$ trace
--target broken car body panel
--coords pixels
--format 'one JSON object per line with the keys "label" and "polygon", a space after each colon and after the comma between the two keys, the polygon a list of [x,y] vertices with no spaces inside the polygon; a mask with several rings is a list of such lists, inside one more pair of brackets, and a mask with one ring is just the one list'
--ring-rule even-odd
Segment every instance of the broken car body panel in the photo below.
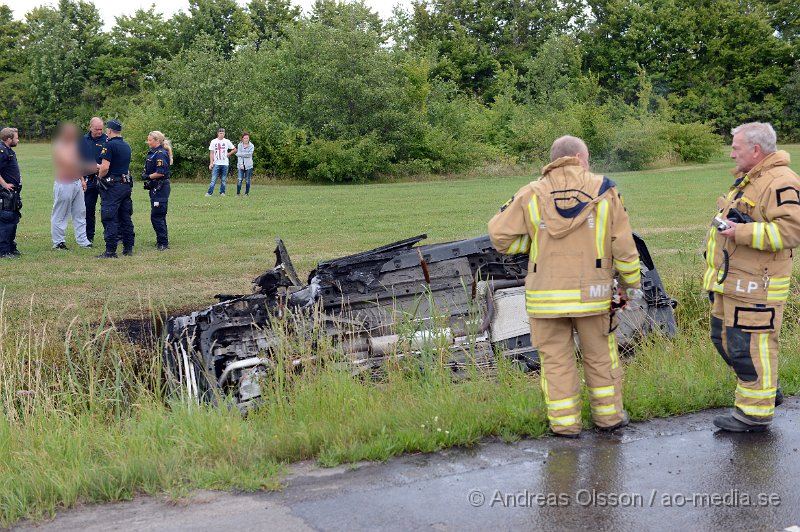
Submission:
{"label": "broken car body panel", "polygon": [[[488,236],[440,244],[419,245],[427,236],[421,235],[360,253],[319,263],[305,284],[300,281],[282,240],[276,243],[276,266],[255,278],[251,295],[218,295],[219,303],[186,316],[172,317],[167,322],[164,353],[167,372],[174,387],[194,401],[216,402],[223,397],[230,397],[244,411],[262,396],[259,382],[278,363],[300,367],[313,361],[287,353],[285,338],[287,333],[318,343],[319,334],[327,338],[353,373],[378,372],[386,359],[418,355],[433,344],[450,352],[446,363],[459,375],[469,366],[492,368],[496,353],[513,360],[526,370],[538,368],[538,354],[532,342],[524,302],[528,255],[502,255],[493,248]],[[673,312],[675,302],[667,295],[644,241],[634,234],[641,260],[643,298],[631,301],[627,308],[618,312],[620,349],[629,350],[638,338],[657,330],[672,337],[676,328]]]}

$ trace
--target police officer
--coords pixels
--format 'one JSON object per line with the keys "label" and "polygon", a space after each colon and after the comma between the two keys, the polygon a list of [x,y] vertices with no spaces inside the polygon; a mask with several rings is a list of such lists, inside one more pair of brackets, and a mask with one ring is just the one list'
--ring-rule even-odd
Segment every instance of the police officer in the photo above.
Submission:
{"label": "police officer", "polygon": [[151,222],[156,235],[156,246],[159,251],[163,251],[169,248],[168,233],[166,218],[170,193],[170,170],[172,162],[172,148],[170,142],[161,131],[153,131],[148,134],[147,144],[150,149],[146,157],[145,166],[142,176],[144,180],[144,188],[149,191],[151,206]]}
{"label": "police officer", "polygon": [[541,363],[541,382],[551,429],[558,436],[577,437],[582,430],[580,384],[574,351],[573,328],[578,333],[593,422],[598,429],[610,431],[627,425],[630,419],[622,404],[622,367],[619,360],[612,310],[614,268],[619,272],[622,287],[640,294],[640,262],[627,215],[615,184],[606,177],[589,172],[589,154],[583,140],[565,135],[554,142],[550,150],[551,163],[544,168],[542,177],[519,190],[489,222],[489,233],[495,248],[504,254],[529,253],[529,261],[526,282],[526,304],[533,340],[539,351]]}
{"label": "police officer", "polygon": [[131,156],[131,146],[122,139],[122,125],[117,119],[112,119],[106,122],[106,134],[108,139],[101,152],[101,163],[98,174],[98,184],[101,203],[101,218],[104,228],[105,252],[96,257],[101,258],[117,258],[116,251],[120,236],[123,244],[123,255],[129,256],[133,254],[134,238],[134,229],[132,221],[132,214],[133,210],[131,197],[132,181],[129,171]]}
{"label": "police officer", "polygon": [[21,217],[21,209],[22,205],[20,194],[22,188],[20,171],[16,155],[13,148],[17,146],[19,141],[17,129],[7,127],[0,130],[0,257],[13,257],[21,255],[17,248],[15,240],[16,236],[17,226]]}
{"label": "police officer", "polygon": [[[99,167],[102,161],[101,154],[104,145],[108,138],[103,131],[103,121],[98,117],[93,117],[90,121],[89,126],[89,130],[84,136],[81,143],[81,156],[89,168],[93,162]],[[96,208],[98,197],[97,179],[98,175],[96,171],[83,176],[86,182],[86,189],[84,193],[84,198],[86,209],[86,235],[89,241],[93,242],[95,233],[96,219]]]}
{"label": "police officer", "polygon": [[788,166],[789,154],[776,148],[776,133],[770,124],[754,122],[744,124],[732,130],[731,158],[735,161],[734,182],[727,194],[717,199],[718,213],[708,235],[705,254],[707,265],[703,283],[712,302],[711,319],[711,339],[721,356],[736,374],[738,381],[735,393],[734,409],[730,415],[716,417],[712,422],[722,430],[734,432],[764,432],[772,422],[775,406],[783,400],[778,385],[778,346],[783,314],[792,275],[792,249],[800,245],[800,179]]}

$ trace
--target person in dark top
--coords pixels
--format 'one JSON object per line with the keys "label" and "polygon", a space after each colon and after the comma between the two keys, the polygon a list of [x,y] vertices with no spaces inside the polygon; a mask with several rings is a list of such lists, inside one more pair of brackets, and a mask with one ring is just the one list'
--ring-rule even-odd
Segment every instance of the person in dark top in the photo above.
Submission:
{"label": "person in dark top", "polygon": [[[95,163],[98,168],[102,161],[101,156],[102,149],[108,137],[103,132],[103,121],[98,117],[93,117],[89,124],[89,130],[82,139],[81,146],[81,155],[87,165]],[[86,183],[86,188],[84,194],[84,200],[86,208],[86,236],[91,243],[94,239],[96,223],[96,207],[99,193],[97,183],[97,170],[91,173],[83,176]]]}
{"label": "person in dark top", "polygon": [[144,180],[144,188],[149,191],[151,206],[151,222],[156,235],[156,246],[159,251],[163,251],[169,248],[168,234],[166,218],[170,193],[170,170],[172,162],[172,148],[170,142],[161,131],[153,131],[148,134],[147,143],[150,149],[146,157],[144,170],[142,176]]}
{"label": "person in dark top", "polygon": [[0,257],[13,257],[21,255],[17,248],[15,240],[16,236],[17,226],[21,217],[21,210],[22,204],[20,193],[22,188],[20,171],[16,155],[13,148],[17,146],[19,141],[17,129],[7,127],[0,130]]}
{"label": "person in dark top", "polygon": [[106,122],[106,134],[108,139],[101,152],[101,162],[98,174],[98,184],[101,203],[101,218],[104,228],[104,238],[106,245],[106,250],[97,258],[117,258],[116,251],[120,235],[123,243],[123,255],[128,256],[132,255],[135,235],[132,220],[133,209],[131,196],[132,186],[132,179],[129,173],[131,157],[131,148],[121,135],[122,125],[117,119],[112,119]]}

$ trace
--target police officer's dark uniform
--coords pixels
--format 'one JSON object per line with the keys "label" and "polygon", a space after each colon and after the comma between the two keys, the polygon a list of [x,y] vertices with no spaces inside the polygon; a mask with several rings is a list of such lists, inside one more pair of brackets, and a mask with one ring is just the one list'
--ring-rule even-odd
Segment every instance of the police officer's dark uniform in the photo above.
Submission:
{"label": "police officer's dark uniform", "polygon": [[21,212],[22,203],[20,197],[21,187],[21,176],[16,154],[13,149],[7,146],[4,142],[0,141],[0,175],[6,183],[13,185],[13,190],[8,191],[0,186],[0,257],[13,257],[21,254],[18,250],[15,242],[17,226],[21,217]]}
{"label": "police officer's dark uniform", "polygon": [[[91,243],[94,239],[96,223],[96,209],[99,193],[97,182],[98,175],[97,172],[83,176],[88,184],[84,195],[86,210],[86,236]],[[104,132],[97,138],[92,137],[91,132],[87,132],[83,138],[81,144],[81,155],[84,161],[90,163],[94,160],[97,165],[102,162],[101,154],[103,147],[108,138]]]}
{"label": "police officer's dark uniform", "polygon": [[[123,255],[132,255],[134,243],[134,227],[132,221],[133,206],[131,197],[132,185],[132,179],[129,173],[131,157],[131,146],[120,136],[114,136],[108,138],[101,152],[101,159],[109,162],[109,167],[106,175],[100,175],[98,179],[99,194],[101,201],[101,218],[104,228],[104,238],[106,245],[106,251],[97,258],[113,258],[117,256],[116,251],[120,236],[123,243]],[[123,127],[119,121],[112,119],[106,123],[106,128],[120,133]]]}
{"label": "police officer's dark uniform", "polygon": [[144,186],[149,192],[151,207],[151,222],[156,235],[157,250],[165,250],[169,247],[166,217],[168,210],[168,202],[170,194],[170,157],[164,146],[160,145],[154,148],[150,149],[146,157],[145,166],[143,174]]}

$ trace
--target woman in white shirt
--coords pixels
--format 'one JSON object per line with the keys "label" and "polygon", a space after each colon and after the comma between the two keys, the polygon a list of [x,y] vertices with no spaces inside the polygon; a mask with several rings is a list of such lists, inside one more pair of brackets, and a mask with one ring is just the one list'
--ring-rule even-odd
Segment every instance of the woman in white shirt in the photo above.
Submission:
{"label": "woman in white shirt", "polygon": [[250,137],[249,132],[244,131],[241,138],[241,142],[238,144],[236,154],[238,159],[237,168],[238,166],[237,196],[240,195],[243,180],[246,180],[245,196],[249,196],[251,181],[251,177],[253,170],[253,155],[255,146],[250,141]]}

